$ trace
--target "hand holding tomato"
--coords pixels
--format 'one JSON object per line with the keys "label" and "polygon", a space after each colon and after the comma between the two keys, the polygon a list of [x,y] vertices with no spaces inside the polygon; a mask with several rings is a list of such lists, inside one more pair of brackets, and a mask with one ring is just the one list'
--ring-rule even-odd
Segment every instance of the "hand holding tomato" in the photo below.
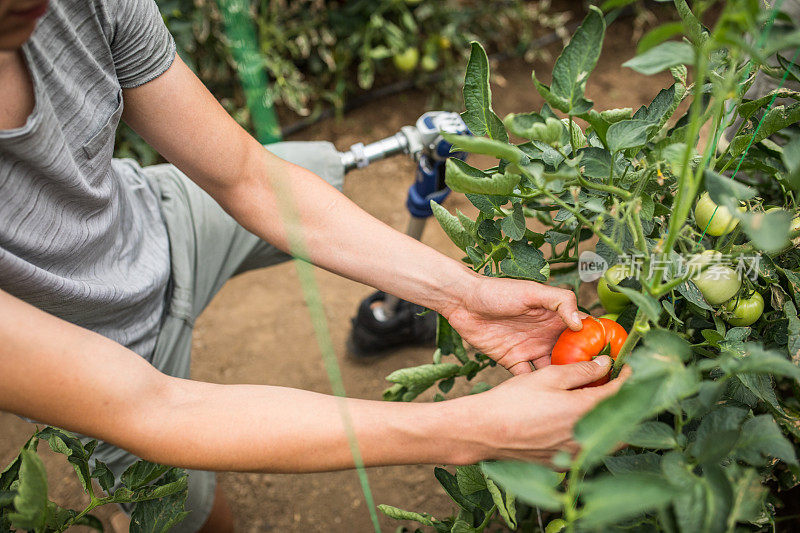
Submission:
{"label": "hand holding tomato", "polygon": [[576,298],[572,291],[562,289],[530,281],[475,276],[472,285],[461,294],[461,300],[444,309],[442,313],[467,342],[492,358],[515,375],[532,372],[531,361],[538,368],[548,365],[550,354],[559,335],[568,327],[578,330],[582,327],[581,319],[583,315],[578,312]]}
{"label": "hand holding tomato", "polygon": [[600,401],[616,392],[630,373],[626,367],[618,378],[604,385],[585,389],[586,384],[596,381],[608,373],[612,360],[606,356],[601,356],[594,360],[564,365],[550,365],[532,373],[515,376],[486,392],[452,400],[451,405],[467,404],[466,410],[483,433],[479,441],[487,448],[479,459],[507,459],[532,461],[548,463],[556,452],[563,450],[573,454],[579,450],[579,446],[573,439],[574,424]]}
{"label": "hand holding tomato", "polygon": [[[600,355],[608,355],[615,360],[627,337],[627,333],[624,328],[614,321],[604,318],[587,317],[582,320],[583,328],[579,331],[566,330],[560,336],[554,345],[551,357],[551,365],[562,365],[591,360]],[[607,374],[601,378],[584,386],[592,387],[607,383],[609,379]]]}

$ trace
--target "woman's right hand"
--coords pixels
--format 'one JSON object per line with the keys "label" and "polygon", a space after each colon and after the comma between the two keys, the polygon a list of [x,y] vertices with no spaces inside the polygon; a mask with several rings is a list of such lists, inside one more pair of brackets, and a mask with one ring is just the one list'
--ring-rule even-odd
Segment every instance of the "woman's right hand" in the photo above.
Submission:
{"label": "woman's right hand", "polygon": [[593,360],[566,365],[551,365],[531,373],[518,375],[511,378],[487,392],[458,399],[452,402],[461,402],[469,415],[469,428],[465,428],[464,435],[479,435],[474,444],[483,448],[477,453],[481,459],[498,459],[531,461],[549,464],[554,454],[562,450],[575,454],[580,447],[573,439],[573,425],[601,400],[615,393],[631,373],[626,366],[618,378],[602,386],[578,389],[583,385],[593,382],[608,373],[612,360],[606,355]]}

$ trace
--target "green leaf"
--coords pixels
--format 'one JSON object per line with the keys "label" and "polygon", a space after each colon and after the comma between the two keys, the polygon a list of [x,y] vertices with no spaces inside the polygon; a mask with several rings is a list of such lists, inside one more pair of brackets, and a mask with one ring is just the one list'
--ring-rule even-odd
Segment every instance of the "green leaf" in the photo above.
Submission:
{"label": "green leaf", "polygon": [[747,129],[738,135],[730,142],[728,154],[731,158],[739,156],[751,143],[751,138],[753,144],[760,142],[775,133],[787,127],[800,121],[800,103],[795,103],[788,107],[780,106],[775,106],[766,113],[760,123],[761,126],[756,133],[755,127]]}
{"label": "green leaf", "polygon": [[771,415],[759,415],[745,422],[742,427],[741,435],[735,447],[735,453],[738,458],[754,466],[763,466],[768,459],[776,458],[790,464],[797,465],[797,458],[792,444],[783,434]]}
{"label": "green leaf", "polygon": [[691,443],[688,450],[696,459],[700,463],[714,463],[726,457],[733,449],[739,439],[741,431],[739,427],[747,414],[746,410],[736,407],[724,406],[711,412],[703,418],[698,428],[695,441]]}
{"label": "green leaf", "polygon": [[135,490],[144,487],[159,478],[171,469],[168,466],[157,464],[142,460],[138,460],[127,468],[121,476],[121,481],[124,486],[131,490]]}
{"label": "green leaf", "polygon": [[795,191],[800,191],[800,136],[797,136],[783,147],[782,154],[782,160],[787,169],[786,180]]}
{"label": "green leaf", "polygon": [[95,467],[91,474],[91,478],[97,478],[102,489],[108,493],[114,485],[115,479],[114,475],[105,463],[99,460],[95,460]]}
{"label": "green leaf", "polygon": [[662,422],[654,421],[645,422],[638,426],[626,440],[629,445],[645,448],[658,449],[671,449],[677,447],[677,442],[673,428]]}
{"label": "green leaf", "polygon": [[487,462],[481,463],[481,468],[486,476],[493,480],[505,489],[515,494],[517,498],[530,504],[549,510],[559,510],[562,505],[562,494],[555,490],[561,478],[558,474],[541,465],[529,463],[502,461],[500,462]]}
{"label": "green leaf", "polygon": [[500,174],[495,174],[490,177],[483,172],[455,158],[448,158],[446,164],[446,184],[453,190],[457,192],[487,195],[507,195],[512,193],[521,179],[520,175],[510,173]]}
{"label": "green leaf", "polygon": [[412,520],[420,523],[426,526],[433,526],[432,517],[425,513],[422,514],[404,510],[392,506],[381,504],[377,506],[379,510],[391,518],[398,520]]}
{"label": "green leaf", "polygon": [[653,390],[659,385],[656,380],[641,381],[633,384],[629,379],[617,393],[600,401],[595,407],[581,418],[574,427],[574,438],[582,446],[579,459],[585,467],[597,463],[605,455],[613,450],[620,442],[624,442],[635,430],[638,425],[649,413],[653,396]]}
{"label": "green leaf", "polygon": [[729,178],[721,175],[710,169],[704,169],[705,184],[711,198],[716,204],[729,207],[733,213],[737,212],[735,208],[739,205],[739,201],[750,200],[756,193],[755,189]]}
{"label": "green leaf", "polygon": [[88,492],[91,478],[88,461],[90,455],[97,443],[96,441],[91,441],[85,449],[81,441],[71,434],[65,431],[52,427],[48,427],[36,434],[40,439],[47,440],[52,451],[65,455],[68,461],[73,467],[85,491]]}
{"label": "green leaf", "polygon": [[549,266],[542,253],[538,248],[523,241],[514,241],[508,244],[508,248],[511,254],[505,258],[500,262],[500,269],[505,276],[524,279],[528,279],[536,281],[546,281],[549,275]]}
{"label": "green leaf", "polygon": [[755,212],[740,213],[736,211],[733,215],[740,218],[742,228],[756,248],[767,253],[775,253],[780,251],[790,244],[789,234],[792,217],[789,212],[782,210],[778,210],[767,213]]}
{"label": "green leaf", "polygon": [[621,66],[630,68],[642,74],[649,75],[658,73],[678,65],[694,65],[694,48],[686,42],[668,41],[655,46],[649,49],[645,52],[629,60]]}
{"label": "green leaf", "polygon": [[611,173],[612,163],[611,153],[604,149],[596,147],[587,147],[582,149],[578,152],[581,157],[580,165],[583,176],[599,179],[606,180]]}
{"label": "green leaf", "polygon": [[449,211],[436,202],[431,200],[430,204],[434,215],[442,228],[448,236],[459,248],[464,249],[474,244],[474,241],[470,234],[466,231],[457,217],[450,214]]}
{"label": "green leaf", "polygon": [[456,477],[459,488],[463,495],[469,495],[478,492],[487,488],[484,476],[479,466],[475,465],[470,465],[466,466],[460,466],[456,467]]}
{"label": "green leaf", "polygon": [[608,129],[606,136],[607,143],[609,150],[613,153],[626,149],[643,146],[647,142],[648,134],[654,127],[653,123],[645,120],[637,119],[631,119],[618,122],[611,125]]}
{"label": "green leaf", "polygon": [[774,351],[766,350],[758,344],[754,343],[745,343],[744,348],[746,355],[740,358],[725,358],[720,360],[720,367],[728,374],[746,373],[761,374],[772,374],[792,378],[796,380],[800,380],[800,367],[794,364],[784,356]]}
{"label": "green leaf", "polygon": [[450,533],[479,533],[479,531],[474,527],[470,525],[470,523],[463,519],[459,518],[453,524],[452,528],[450,529]]}
{"label": "green leaf", "polygon": [[760,374],[740,373],[735,377],[742,385],[756,397],[770,406],[775,411],[779,413],[785,414],[776,396],[772,380],[770,375]]}
{"label": "green leaf", "polygon": [[742,469],[742,473],[734,482],[735,486],[733,492],[734,497],[729,515],[729,523],[742,522],[755,522],[762,517],[764,501],[768,493],[767,489],[762,484],[761,477],[755,469],[750,468]]}
{"label": "green leaf", "polygon": [[486,136],[492,139],[504,142],[508,142],[508,135],[502,122],[492,109],[491,102],[491,92],[489,82],[489,69],[488,58],[484,49],[479,43],[472,41],[471,46],[471,52],[466,71],[463,92],[464,101],[466,110],[460,115],[471,132],[478,136]]}
{"label": "green leaf", "polygon": [[743,102],[737,109],[737,113],[744,119],[748,119],[757,111],[762,108],[769,106],[776,98],[792,98],[796,100],[800,100],[800,92],[795,91],[788,89],[776,89],[756,99]]}
{"label": "green leaf", "polygon": [[642,54],[646,52],[666,40],[683,33],[683,24],[680,22],[669,22],[656,27],[644,35],[640,40],[637,46],[637,54]]}
{"label": "green leaf", "polygon": [[654,415],[662,410],[672,407],[679,401],[696,393],[700,385],[697,368],[693,366],[687,366],[683,364],[678,353],[668,345],[655,347],[646,345],[637,349],[629,356],[628,363],[633,371],[633,375],[628,381],[632,384],[637,384],[641,381],[648,383],[652,382],[650,394],[648,417]]}
{"label": "green leaf", "polygon": [[682,361],[687,361],[692,357],[691,345],[683,338],[671,331],[659,328],[654,328],[644,336],[644,342],[645,345],[662,354],[667,354],[672,357]]}
{"label": "green leaf", "polygon": [[487,478],[486,480],[487,488],[499,513],[509,527],[513,530],[517,528],[516,517],[515,497],[512,492],[507,490],[505,497],[497,486],[492,480]]}
{"label": "green leaf", "polygon": [[558,96],[551,92],[550,87],[542,83],[536,78],[535,71],[532,71],[532,80],[536,89],[549,106],[564,112],[568,112],[570,108],[570,103],[564,98]]}
{"label": "green leaf", "polygon": [[396,370],[386,377],[387,381],[401,384],[409,388],[419,386],[428,386],[433,385],[436,381],[454,376],[459,372],[461,366],[454,363],[443,363],[441,364],[427,364]]}
{"label": "green leaf", "polygon": [[19,474],[19,481],[13,501],[14,512],[8,513],[8,518],[15,527],[30,530],[39,530],[43,528],[47,517],[48,489],[46,470],[42,461],[34,451],[23,449],[20,453],[21,463]]}
{"label": "green leaf", "polygon": [[526,226],[526,224],[521,202],[514,204],[512,213],[503,219],[501,225],[504,234],[508,236],[513,241],[518,241],[524,238]]}
{"label": "green leaf", "polygon": [[707,303],[698,288],[690,280],[677,286],[676,289],[687,301],[703,309],[714,311],[714,308]]}
{"label": "green leaf", "polygon": [[620,286],[618,286],[614,289],[624,294],[635,304],[640,308],[651,321],[657,322],[661,313],[661,306],[658,300],[651,296],[632,289]]}
{"label": "green leaf", "polygon": [[707,531],[711,533],[721,533],[725,530],[724,526],[729,516],[733,501],[733,488],[724,471],[717,463],[703,465],[703,476],[700,480],[704,486],[706,509],[702,531]]}
{"label": "green leaf", "polygon": [[800,82],[800,67],[798,64],[794,63],[789,60],[778,54],[777,58],[780,65],[783,69],[789,72],[790,76],[794,78],[796,81]]}
{"label": "green leaf", "polygon": [[605,21],[601,11],[596,6],[590,6],[589,12],[569,43],[555,62],[552,73],[552,80],[550,91],[559,98],[567,102],[569,108],[562,110],[572,115],[578,115],[589,111],[592,106],[592,102],[584,98],[586,83],[599,58],[605,32]]}
{"label": "green leaf", "polygon": [[130,533],[166,533],[188,516],[189,512],[184,511],[187,492],[184,487],[183,492],[160,498],[137,502],[132,511],[131,516]]}
{"label": "green leaf", "polygon": [[793,303],[788,299],[783,308],[784,314],[788,321],[788,337],[787,348],[790,359],[796,365],[800,366],[800,319]]}
{"label": "green leaf", "polygon": [[476,505],[464,496],[460,490],[456,477],[446,470],[437,466],[434,470],[434,474],[436,478],[450,497],[463,509],[472,512],[476,511]]}
{"label": "green leaf", "polygon": [[453,145],[453,149],[457,151],[465,151],[470,153],[488,155],[517,164],[528,161],[528,156],[516,146],[505,141],[501,141],[469,135],[460,135],[443,132],[442,137]]}
{"label": "green leaf", "polygon": [[603,463],[612,475],[617,475],[624,474],[633,472],[660,473],[660,464],[661,458],[658,454],[651,452],[644,452],[635,454],[610,456],[604,459]]}
{"label": "green leaf", "polygon": [[508,115],[503,119],[503,123],[510,132],[523,138],[532,139],[534,136],[534,126],[537,124],[544,124],[545,120],[539,113],[533,113],[515,114],[513,113]]}
{"label": "green leaf", "polygon": [[462,364],[466,364],[469,360],[467,356],[461,336],[455,330],[443,316],[439,315],[437,323],[437,333],[436,342],[437,346],[441,351],[443,356],[453,354]]}
{"label": "green leaf", "polygon": [[645,473],[630,473],[616,476],[604,476],[584,483],[582,494],[584,505],[580,524],[586,528],[598,528],[665,506],[678,494],[677,490],[663,480],[663,476]]}

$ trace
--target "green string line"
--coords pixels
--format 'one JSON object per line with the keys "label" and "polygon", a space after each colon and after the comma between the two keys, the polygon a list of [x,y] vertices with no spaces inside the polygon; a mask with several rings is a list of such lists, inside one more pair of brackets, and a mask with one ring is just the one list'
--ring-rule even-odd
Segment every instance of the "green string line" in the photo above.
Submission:
{"label": "green string line", "polygon": [[[247,96],[247,106],[250,111],[257,136],[263,144],[280,140],[280,132],[274,110],[266,101],[268,94],[267,79],[260,56],[254,26],[249,16],[249,3],[244,0],[219,0],[238,72]],[[312,324],[333,394],[338,397],[337,401],[360,484],[375,532],[381,531],[368,478],[353,426],[352,418],[347,405],[345,389],[335,350],[332,342],[320,292],[315,279],[312,265],[303,260],[296,259],[295,263],[304,298],[310,314]],[[287,233],[291,252],[297,258],[309,258],[301,231],[302,225],[289,187],[280,187],[278,196],[283,199],[281,203],[282,216]]]}
{"label": "green string line", "polygon": [[[778,92],[786,82],[789,72],[790,71],[786,70],[777,89],[775,91],[749,142],[741,156],[730,179],[733,180],[737,174],[757,135],[760,130],[767,115],[778,96]],[[766,39],[767,35],[771,29],[781,4],[783,0],[778,0],[775,4],[771,11],[769,19],[759,39],[758,47],[762,46]],[[719,208],[718,204],[714,210],[699,239],[698,243],[702,241],[715,215]],[[715,150],[718,144],[721,131],[725,128],[721,128],[716,132],[713,144]],[[799,48],[790,62],[794,64],[800,53]],[[750,74],[746,72],[743,78],[743,82]]]}

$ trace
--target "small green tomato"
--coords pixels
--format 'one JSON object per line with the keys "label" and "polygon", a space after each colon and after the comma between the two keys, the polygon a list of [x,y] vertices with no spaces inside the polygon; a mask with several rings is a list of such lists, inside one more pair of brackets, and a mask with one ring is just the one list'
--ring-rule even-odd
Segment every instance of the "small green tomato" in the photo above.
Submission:
{"label": "small green tomato", "polygon": [[[739,222],[732,214],[728,208],[724,206],[719,206],[713,202],[707,192],[704,192],[696,204],[694,212],[697,226],[700,231],[706,230],[706,234],[718,237],[729,233],[735,229]],[[740,208],[741,212],[745,209]]]}
{"label": "small green tomato", "polygon": [[630,303],[630,299],[624,294],[613,289],[609,285],[609,281],[614,285],[619,284],[627,275],[627,269],[622,265],[614,265],[606,271],[600,279],[597,290],[600,301],[608,313],[620,313]]}
{"label": "small green tomato", "polygon": [[410,47],[405,50],[394,55],[393,60],[395,67],[402,72],[410,72],[416,68],[419,58],[419,51],[414,47]]}
{"label": "small green tomato", "polygon": [[[738,273],[727,265],[722,264],[722,253],[712,250],[707,250],[689,260],[688,268],[693,275],[691,279],[700,291],[707,302],[712,305],[719,305],[731,299],[738,291],[741,285]],[[700,272],[703,267],[707,268]]]}
{"label": "small green tomato", "polygon": [[724,307],[731,314],[725,319],[731,326],[749,326],[757,321],[763,313],[764,307],[764,301],[762,295],[756,292],[748,298],[741,298],[738,300],[732,299],[726,303]]}

